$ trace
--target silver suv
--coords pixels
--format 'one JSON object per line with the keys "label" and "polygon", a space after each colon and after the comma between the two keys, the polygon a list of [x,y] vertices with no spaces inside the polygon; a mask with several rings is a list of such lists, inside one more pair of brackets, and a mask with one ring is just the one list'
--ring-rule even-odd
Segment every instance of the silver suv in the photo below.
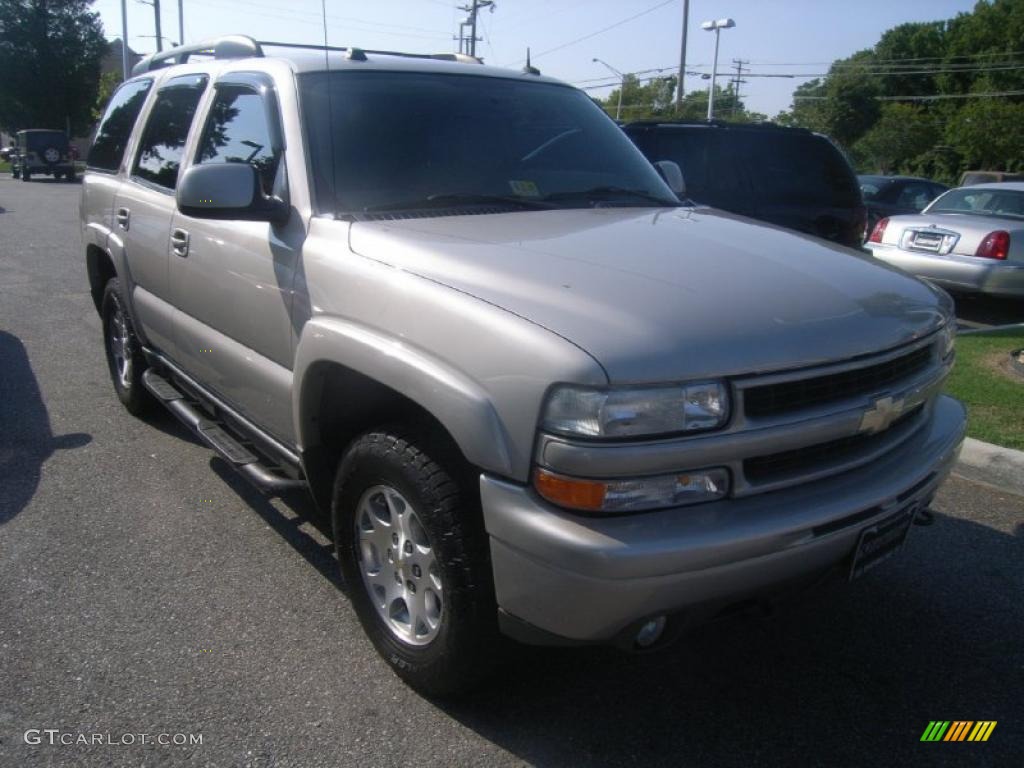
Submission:
{"label": "silver suv", "polygon": [[651,164],[584,93],[536,72],[492,69],[463,57],[287,46],[234,37],[151,56],[114,95],[90,151],[80,206],[85,257],[116,394],[133,415],[161,402],[248,479],[270,493],[306,488],[333,522],[337,553],[353,605],[376,648],[401,676],[425,692],[442,693],[474,683],[500,655],[504,637],[540,644],[603,643],[646,648],[665,642],[678,628],[839,572],[855,577],[896,551],[956,459],[965,426],[962,406],[939,392],[954,360],[951,303],[943,292],[850,250],[683,201],[678,167]]}

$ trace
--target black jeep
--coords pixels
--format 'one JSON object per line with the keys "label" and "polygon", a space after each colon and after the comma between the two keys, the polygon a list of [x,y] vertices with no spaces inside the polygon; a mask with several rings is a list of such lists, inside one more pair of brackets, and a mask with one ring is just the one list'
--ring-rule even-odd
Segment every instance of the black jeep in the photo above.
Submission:
{"label": "black jeep", "polygon": [[10,156],[12,175],[25,181],[29,181],[32,175],[49,175],[58,179],[62,177],[70,181],[75,181],[75,166],[71,156],[68,137],[62,130],[32,129],[17,132],[15,147]]}

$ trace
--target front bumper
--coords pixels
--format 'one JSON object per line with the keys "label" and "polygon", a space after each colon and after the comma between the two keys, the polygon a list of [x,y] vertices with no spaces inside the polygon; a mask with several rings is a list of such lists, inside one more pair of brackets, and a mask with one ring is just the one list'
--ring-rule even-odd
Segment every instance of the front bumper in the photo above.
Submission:
{"label": "front bumper", "polygon": [[870,244],[870,250],[875,257],[912,274],[924,278],[949,290],[984,293],[994,295],[1024,297],[1024,264],[1015,263],[956,254],[941,255],[937,254],[908,252],[893,246]]}
{"label": "front bumper", "polygon": [[828,569],[851,555],[861,531],[905,505],[929,501],[954,464],[964,436],[965,414],[960,403],[944,395],[937,399],[931,419],[915,435],[877,461],[844,474],[779,491],[684,508],[604,518],[575,515],[547,504],[527,487],[482,475],[481,494],[486,528],[489,535],[498,607],[518,625],[535,628],[538,635],[578,642],[611,642],[638,621],[657,615],[683,613],[711,603],[728,604]]}

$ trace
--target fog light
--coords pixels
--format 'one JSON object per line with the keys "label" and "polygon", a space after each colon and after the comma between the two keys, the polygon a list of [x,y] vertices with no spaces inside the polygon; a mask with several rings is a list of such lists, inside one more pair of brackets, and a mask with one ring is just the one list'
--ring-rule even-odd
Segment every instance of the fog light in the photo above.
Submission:
{"label": "fog light", "polygon": [[665,616],[659,616],[643,624],[638,633],[635,641],[637,645],[642,648],[648,648],[655,644],[661,637],[667,624],[667,620]]}

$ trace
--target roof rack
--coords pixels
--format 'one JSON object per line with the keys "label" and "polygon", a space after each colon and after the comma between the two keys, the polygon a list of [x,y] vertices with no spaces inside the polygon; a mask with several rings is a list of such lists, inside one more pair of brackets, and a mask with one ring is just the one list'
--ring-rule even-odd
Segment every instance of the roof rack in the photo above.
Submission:
{"label": "roof rack", "polygon": [[250,37],[241,35],[231,35],[186,46],[181,46],[153,54],[144,58],[133,67],[132,76],[137,75],[168,66],[186,63],[193,55],[210,56],[216,59],[237,59],[263,56],[261,45]]}
{"label": "roof rack", "polygon": [[231,35],[186,46],[181,46],[147,56],[134,66],[132,72],[133,76],[169,66],[186,63],[192,56],[211,56],[216,59],[259,58],[265,56],[263,48],[282,48],[319,51],[330,51],[348,53],[351,60],[366,61],[366,54],[384,55],[409,58],[483,64],[481,59],[461,53],[445,53],[423,54],[386,50],[376,50],[274,41],[258,41],[243,35]]}

